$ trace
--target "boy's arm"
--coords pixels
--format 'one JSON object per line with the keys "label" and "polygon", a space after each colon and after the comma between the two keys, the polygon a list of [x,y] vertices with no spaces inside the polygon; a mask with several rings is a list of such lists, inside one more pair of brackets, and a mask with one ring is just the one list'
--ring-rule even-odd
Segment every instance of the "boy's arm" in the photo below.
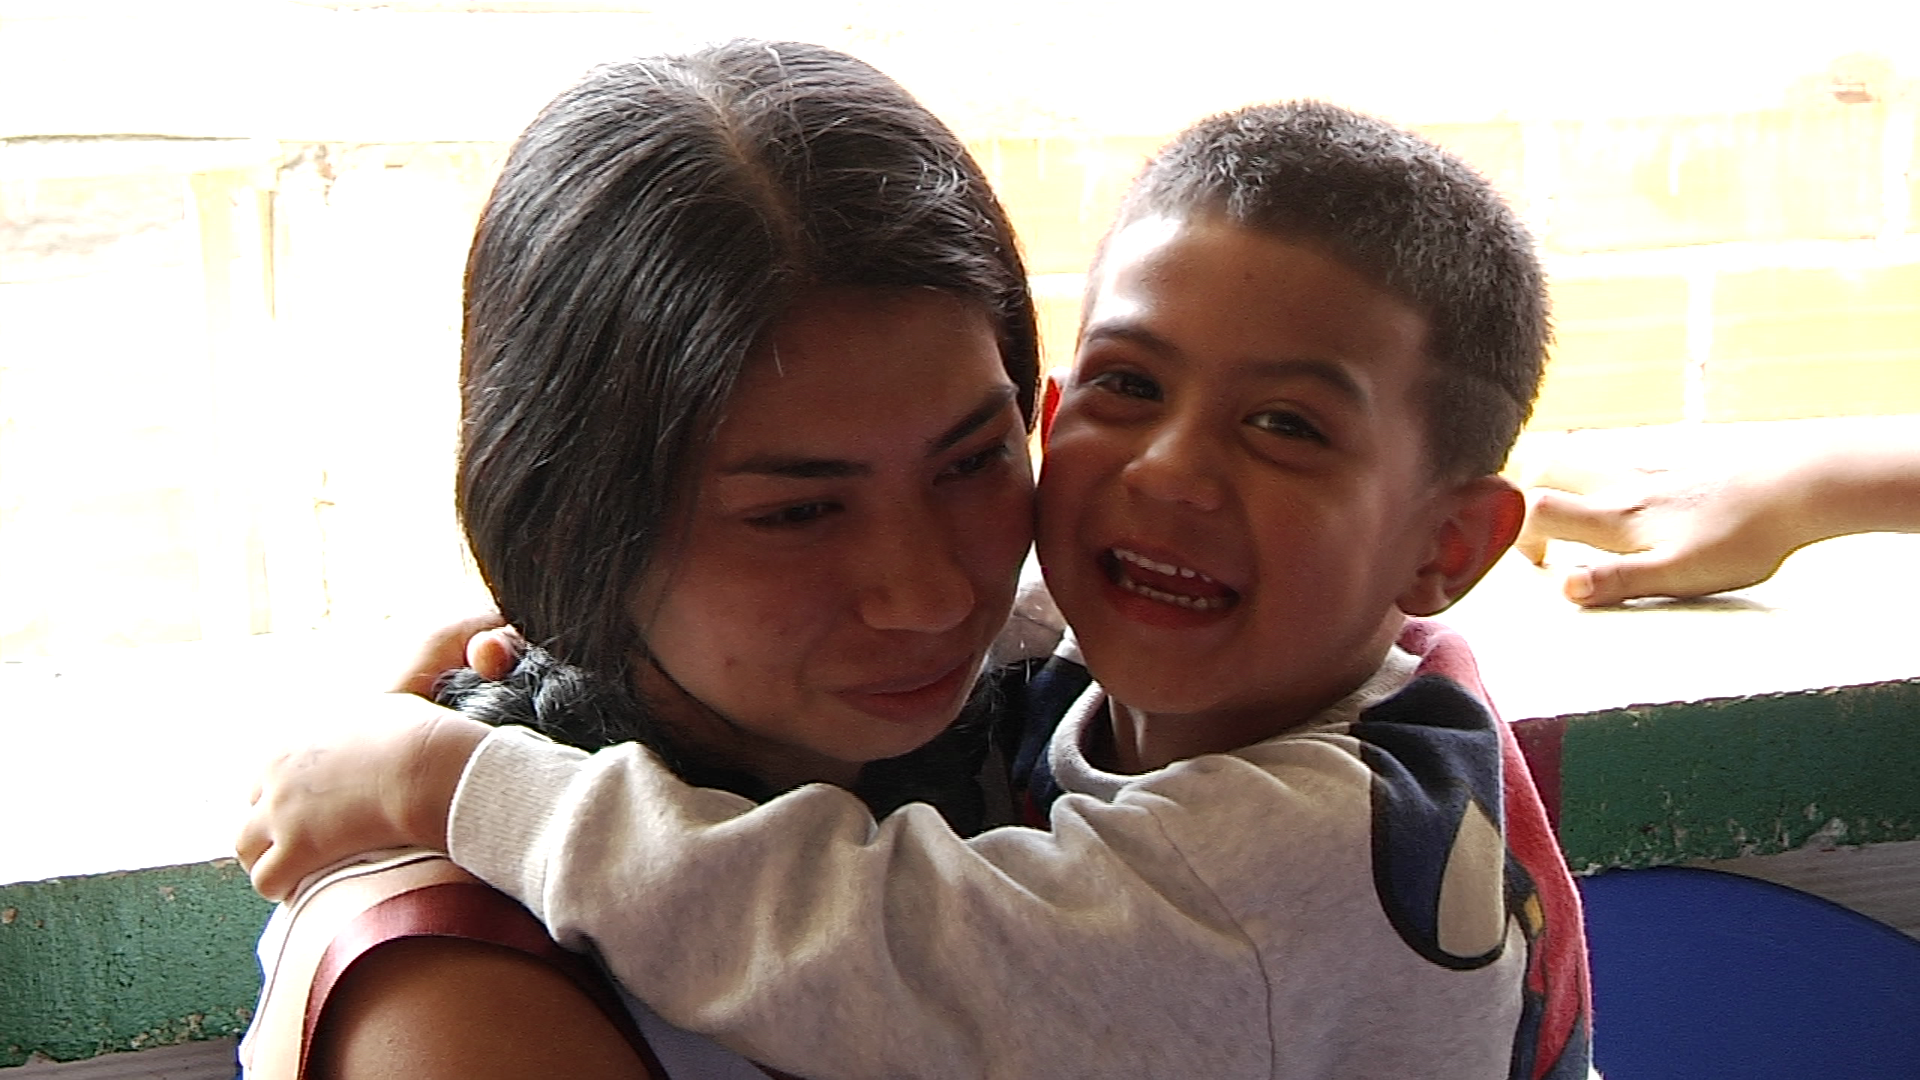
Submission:
{"label": "boy's arm", "polygon": [[[1053,833],[1005,828],[962,842],[928,806],[912,805],[879,823],[845,790],[812,784],[759,807],[732,794],[687,786],[634,743],[589,755],[517,728],[491,728],[406,695],[386,695],[380,719],[274,762],[238,849],[263,895],[283,896],[310,871],[369,848],[448,845],[457,863],[530,906],[563,945],[595,948],[620,981],[673,1023],[703,1032],[779,1070],[847,1078],[1065,1074],[1236,1075],[1264,1071],[1270,1062],[1265,984],[1258,959],[1230,909],[1189,864],[1170,832],[1255,839],[1269,835],[1271,806],[1199,807],[1220,789],[1189,777],[1182,798],[1140,794],[1111,805],[1070,797],[1056,804]],[[1364,802],[1365,775],[1347,785]],[[1338,841],[1364,851],[1363,836]]]}
{"label": "boy's arm", "polygon": [[[625,986],[673,1023],[707,1033],[760,1062],[800,1074],[840,1076],[1253,1075],[1271,1068],[1266,982],[1254,950],[1216,886],[1191,867],[1177,838],[1221,833],[1219,848],[1271,846],[1274,805],[1195,807],[1213,790],[1244,791],[1193,768],[1173,792],[1133,793],[1111,804],[1070,796],[1056,805],[1052,832],[1003,828],[963,842],[926,806],[910,806],[877,824],[846,792],[817,784],[758,807],[729,794],[687,787],[635,745],[588,755],[519,730],[499,729],[481,745],[462,780],[449,827],[452,855],[461,865],[529,905],[564,945],[594,948]],[[1350,754],[1327,750],[1334,768],[1355,772],[1341,786],[1357,800],[1360,834],[1332,841],[1364,846],[1365,776]],[[1215,766],[1276,790],[1287,787],[1243,762]],[[1293,792],[1305,808],[1317,795],[1310,782]]]}

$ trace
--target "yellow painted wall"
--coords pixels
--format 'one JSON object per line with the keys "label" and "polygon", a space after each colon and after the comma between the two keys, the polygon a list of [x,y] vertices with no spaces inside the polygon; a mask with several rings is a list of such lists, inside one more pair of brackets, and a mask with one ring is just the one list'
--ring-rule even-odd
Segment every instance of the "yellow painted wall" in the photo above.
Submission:
{"label": "yellow painted wall", "polygon": [[[484,143],[276,143],[223,148],[198,169],[179,145],[146,146],[138,168],[19,170],[11,147],[0,161],[0,220],[17,246],[0,251],[0,655],[10,660],[102,645],[128,645],[382,620],[471,594],[448,501],[461,266],[468,236],[506,145]],[[1533,430],[1920,411],[1920,93],[1899,87],[1879,99],[1847,104],[1816,94],[1785,106],[1718,113],[1434,122],[1420,128],[1482,169],[1535,228],[1550,275],[1558,333]],[[1163,135],[973,133],[968,140],[1013,215],[1035,282],[1047,364],[1071,362],[1084,270],[1128,182]],[[147,200],[123,235],[89,234],[85,222],[115,200]],[[67,238],[44,251],[27,248],[56,232]]]}
{"label": "yellow painted wall", "polygon": [[1707,419],[1719,421],[1920,412],[1920,261],[1856,270],[1825,268],[1761,270],[1721,276],[1716,282],[1713,310],[1714,339],[1707,381]]}
{"label": "yellow painted wall", "polygon": [[1570,121],[1553,124],[1557,170],[1551,218],[1543,236],[1550,249],[1568,252],[1645,249],[1732,242],[1866,238],[1878,234],[1882,215],[1882,135],[1887,109],[1879,104],[1829,105],[1718,115]]}
{"label": "yellow painted wall", "polygon": [[1684,416],[1687,357],[1687,281],[1675,275],[1620,276],[1565,278],[1552,281],[1556,342],[1530,426],[1537,430],[1559,430],[1577,427],[1611,427],[1680,421]]}
{"label": "yellow painted wall", "polygon": [[[1920,281],[1920,113],[1904,102],[1839,103],[1829,98],[1791,107],[1714,115],[1430,124],[1420,129],[1479,168],[1529,218],[1552,274],[1557,342],[1532,427],[1545,430],[1668,423],[1920,411]],[[971,143],[1015,220],[1033,274],[1076,275],[1086,267],[1126,184],[1161,136],[982,138]],[[1055,280],[1040,298],[1048,362],[1062,366],[1072,355],[1078,284]]]}

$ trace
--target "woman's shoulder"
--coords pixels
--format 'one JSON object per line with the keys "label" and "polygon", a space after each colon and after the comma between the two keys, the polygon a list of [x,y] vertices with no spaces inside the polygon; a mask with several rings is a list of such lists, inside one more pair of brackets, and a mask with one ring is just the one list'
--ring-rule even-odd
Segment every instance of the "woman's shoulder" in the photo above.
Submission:
{"label": "woman's shoulder", "polygon": [[264,981],[252,1022],[240,1048],[240,1059],[249,1080],[271,1080],[299,1076],[311,1014],[316,1012],[330,982],[326,972],[346,960],[341,946],[364,915],[390,899],[436,885],[454,884],[480,886],[478,880],[437,852],[410,850],[374,853],[323,870],[303,882],[294,897],[274,910],[257,948]]}

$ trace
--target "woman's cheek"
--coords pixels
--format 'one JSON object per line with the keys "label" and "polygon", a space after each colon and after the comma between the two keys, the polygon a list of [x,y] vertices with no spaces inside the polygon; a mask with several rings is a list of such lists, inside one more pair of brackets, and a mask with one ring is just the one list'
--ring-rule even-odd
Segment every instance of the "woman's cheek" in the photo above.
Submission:
{"label": "woman's cheek", "polygon": [[959,526],[978,545],[981,559],[989,564],[989,574],[1014,581],[1033,539],[1035,500],[1030,467],[1023,461],[1011,463],[1017,471],[978,504],[970,508]]}

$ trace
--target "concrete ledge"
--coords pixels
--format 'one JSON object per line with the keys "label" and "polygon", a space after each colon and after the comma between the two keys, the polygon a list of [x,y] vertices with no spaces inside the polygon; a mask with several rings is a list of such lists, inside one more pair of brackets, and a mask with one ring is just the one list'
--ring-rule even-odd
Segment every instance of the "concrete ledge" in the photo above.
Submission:
{"label": "concrete ledge", "polygon": [[68,1061],[121,1051],[238,1035],[248,1024],[260,984],[253,949],[269,910],[233,859],[211,862],[0,886],[0,1068],[39,1060]]}
{"label": "concrete ledge", "polygon": [[1920,680],[1626,709],[1519,723],[1515,731],[1535,747],[1557,746],[1558,774],[1538,777],[1547,798],[1559,797],[1561,845],[1574,872],[1768,855],[1808,848],[1875,844],[1920,838],[1920,743],[1912,734],[1920,711]]}

